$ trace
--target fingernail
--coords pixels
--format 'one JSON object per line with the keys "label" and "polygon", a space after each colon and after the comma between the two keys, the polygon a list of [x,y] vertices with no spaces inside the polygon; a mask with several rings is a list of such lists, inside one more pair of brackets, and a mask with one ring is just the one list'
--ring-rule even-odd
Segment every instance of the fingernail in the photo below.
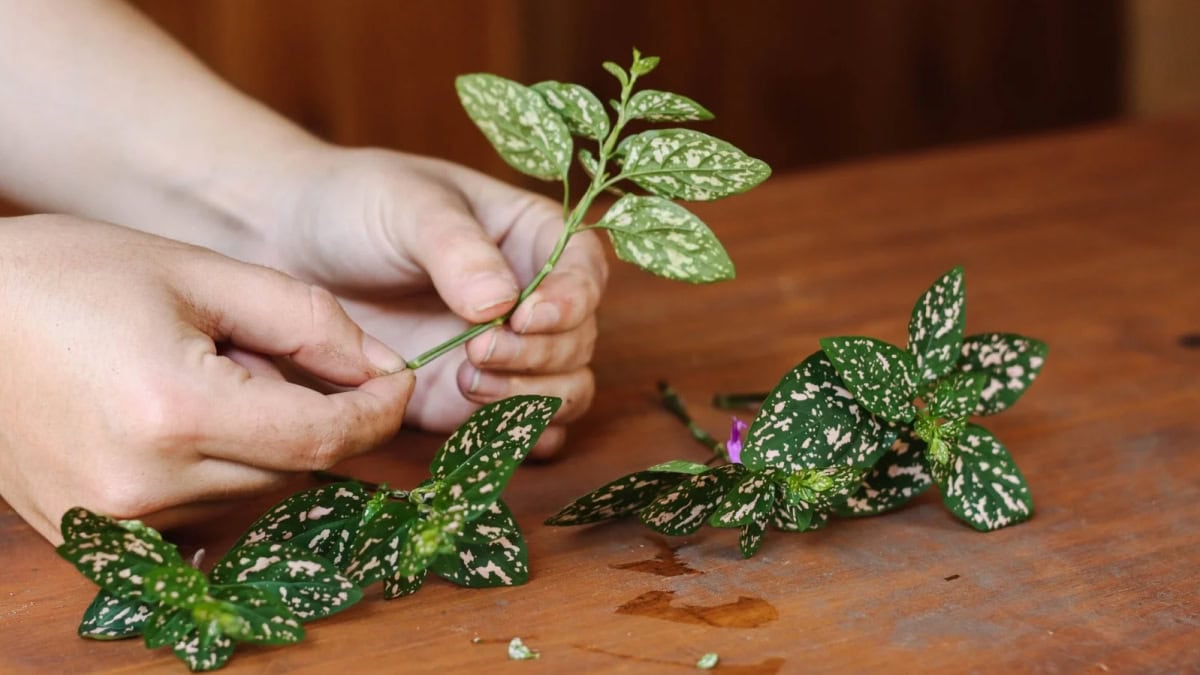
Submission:
{"label": "fingernail", "polygon": [[493,328],[489,333],[490,337],[490,341],[486,351],[480,363],[485,364],[489,363],[495,352],[499,338],[499,328]]}
{"label": "fingernail", "polygon": [[558,307],[552,303],[546,302],[535,302],[531,308],[519,331],[522,335],[532,331],[537,332],[551,329],[557,326],[561,316]]}
{"label": "fingernail", "polygon": [[509,379],[475,369],[467,392],[474,396],[484,398],[501,398],[509,392]]}
{"label": "fingernail", "polygon": [[370,335],[364,334],[362,347],[364,354],[370,362],[374,366],[383,374],[396,372],[406,367],[406,361],[384,343]]}
{"label": "fingernail", "polygon": [[499,306],[511,303],[516,300],[519,295],[519,289],[507,278],[499,274],[486,272],[473,277],[468,281],[468,285],[472,288],[472,292],[478,296],[490,299],[476,305],[472,310],[477,313],[485,313]]}

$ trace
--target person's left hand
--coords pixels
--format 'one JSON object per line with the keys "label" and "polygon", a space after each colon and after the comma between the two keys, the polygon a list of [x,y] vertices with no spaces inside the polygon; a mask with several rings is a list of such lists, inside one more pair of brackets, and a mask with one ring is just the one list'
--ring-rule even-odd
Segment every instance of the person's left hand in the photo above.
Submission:
{"label": "person's left hand", "polygon": [[[500,317],[513,307],[520,291],[544,264],[563,229],[561,205],[449,162],[387,151],[325,148],[304,181],[284,199],[277,219],[268,230],[261,261],[336,292],[352,319],[410,359],[462,331],[466,326]],[[406,423],[442,433],[456,427],[480,404],[527,392],[562,397],[563,407],[534,452],[544,456],[558,448],[564,440],[563,424],[580,416],[591,403],[594,385],[589,363],[596,334],[595,312],[608,273],[599,239],[590,231],[575,234],[555,269],[501,328],[493,329],[421,369],[417,389],[408,408]]]}

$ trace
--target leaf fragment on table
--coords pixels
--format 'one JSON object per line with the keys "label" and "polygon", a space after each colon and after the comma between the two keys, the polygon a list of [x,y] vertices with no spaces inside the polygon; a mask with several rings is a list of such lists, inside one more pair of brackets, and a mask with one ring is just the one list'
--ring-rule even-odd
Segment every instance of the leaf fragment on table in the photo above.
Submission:
{"label": "leaf fragment on table", "polygon": [[977,530],[990,531],[1028,520],[1033,514],[1033,502],[1023,475],[1004,446],[987,430],[977,425],[967,424],[947,463],[931,463],[930,470],[942,493],[943,501],[956,516]]}
{"label": "leaf fragment on table", "polygon": [[649,130],[626,138],[618,145],[617,154],[622,167],[621,178],[629,180],[656,196],[689,201],[709,201],[747,191],[764,181],[770,174],[770,168],[763,162],[747,155],[731,144],[698,131],[686,129]]}
{"label": "leaf fragment on table", "polygon": [[965,329],[966,307],[964,275],[962,266],[957,266],[944,274],[927,289],[914,305],[908,327],[908,350],[916,360],[916,378],[920,381],[927,381],[943,376],[951,370],[959,359]]}
{"label": "leaf fragment on table", "polygon": [[640,519],[645,525],[662,534],[676,536],[693,534],[702,526],[727,492],[745,469],[740,465],[730,464],[716,467],[702,474],[691,476],[660,493],[653,502],[639,512]]}
{"label": "leaf fragment on table", "polygon": [[646,89],[633,94],[626,107],[626,114],[629,119],[642,119],[652,122],[677,122],[713,120],[713,114],[691,98],[674,93],[650,89]]}
{"label": "leaf fragment on table", "polygon": [[609,130],[609,119],[603,106],[593,93],[581,85],[554,81],[545,81],[532,85],[532,89],[540,94],[549,107],[561,117],[572,134],[599,141],[603,141]]}
{"label": "leaf fragment on table", "polygon": [[917,412],[912,402],[917,390],[916,363],[912,355],[888,343],[869,337],[851,336],[825,338],[820,341],[822,349],[834,366],[841,379],[857,401],[876,415],[890,421],[905,423],[912,421]]}
{"label": "leaf fragment on table", "polygon": [[527,175],[546,180],[561,180],[568,171],[572,155],[572,139],[566,123],[546,102],[537,91],[510,80],[486,72],[459,76],[456,80],[456,88],[463,107],[497,152],[511,167]]}
{"label": "leaf fragment on table", "polygon": [[693,283],[710,283],[734,278],[735,273],[733,263],[718,239],[701,220],[685,208],[665,198],[627,194],[614,204],[594,227],[607,229],[618,258],[664,278]]}
{"label": "leaf fragment on table", "polygon": [[525,645],[520,637],[513,637],[508,645],[507,652],[509,660],[535,660],[540,658],[540,652]]}
{"label": "leaf fragment on table", "polygon": [[719,662],[719,654],[715,652],[710,652],[701,656],[696,663],[696,668],[703,670],[712,670]]}
{"label": "leaf fragment on table", "polygon": [[271,508],[250,526],[231,550],[264,542],[280,542],[306,549],[325,558],[340,568],[348,561],[360,520],[370,497],[362,484],[355,481],[346,481],[319,486],[294,494]]}
{"label": "leaf fragment on table", "polygon": [[1016,334],[1000,333],[985,333],[968,337],[964,341],[958,367],[961,371],[985,373],[988,378],[982,389],[980,401],[974,413],[980,415],[991,415],[1001,412],[1015,403],[1034,381],[1044,364],[1048,346],[1041,341]]}

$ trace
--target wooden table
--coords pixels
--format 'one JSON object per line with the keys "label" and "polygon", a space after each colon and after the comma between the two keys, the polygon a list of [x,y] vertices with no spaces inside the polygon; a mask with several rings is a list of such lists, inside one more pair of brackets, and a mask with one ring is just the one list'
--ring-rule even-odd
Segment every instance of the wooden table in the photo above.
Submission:
{"label": "wooden table", "polygon": [[[697,209],[723,238],[739,268],[735,283],[689,288],[617,266],[601,316],[601,340],[595,363],[599,390],[592,413],[574,428],[567,456],[557,463],[522,468],[509,488],[508,499],[527,533],[534,573],[527,587],[470,592],[435,581],[411,598],[384,603],[375,587],[357,608],[310,626],[308,641],[289,648],[239,648],[229,672],[425,671],[524,672],[686,672],[704,652],[719,652],[724,672],[750,673],[902,670],[1087,672],[1190,671],[1200,662],[1200,118],[1110,128],[867,163],[774,179],[752,194]],[[712,392],[768,388],[828,334],[865,334],[902,342],[911,302],[938,274],[960,262],[967,270],[970,332],[1009,330],[1040,337],[1051,345],[1047,367],[1025,399],[988,425],[1011,449],[1031,485],[1038,512],[1031,522],[984,536],[955,521],[933,491],[901,511],[873,519],[837,521],[823,531],[801,535],[773,533],[755,559],[740,560],[734,531],[706,529],[689,538],[665,539],[629,522],[582,529],[546,529],[540,522],[571,498],[625,472],[671,458],[703,458],[703,453],[656,403],[655,380],[670,379],[708,428],[723,436],[729,417],[705,405]],[[74,638],[75,625],[94,589],[5,507],[0,517],[0,671],[184,671],[168,651],[148,652],[137,641],[98,643]],[[356,475],[405,486],[416,481],[439,439],[407,433],[391,448],[341,468]],[[267,501],[231,519],[174,535],[184,548],[222,549]],[[505,643],[515,635],[543,653],[539,662],[508,662]]]}

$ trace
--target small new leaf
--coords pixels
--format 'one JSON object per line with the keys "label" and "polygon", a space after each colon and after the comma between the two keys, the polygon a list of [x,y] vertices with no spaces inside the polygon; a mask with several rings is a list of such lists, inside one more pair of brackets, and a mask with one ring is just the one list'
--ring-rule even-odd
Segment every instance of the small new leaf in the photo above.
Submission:
{"label": "small new leaf", "polygon": [[935,416],[953,420],[966,418],[975,412],[981,400],[983,388],[989,379],[986,374],[978,372],[960,372],[952,373],[937,382],[928,402],[931,411]]}
{"label": "small new leaf", "polygon": [[958,445],[951,450],[950,462],[930,464],[930,470],[942,492],[943,502],[959,518],[977,530],[990,531],[1027,520],[1033,513],[1033,502],[1024,478],[1005,447],[989,431],[977,425],[968,424],[960,435]]}
{"label": "small new leaf", "polygon": [[908,423],[914,419],[916,410],[912,403],[917,391],[916,362],[910,354],[888,343],[869,337],[833,337],[821,339],[820,344],[847,388],[861,404],[873,413],[889,421]]}
{"label": "small new leaf", "polygon": [[665,278],[694,283],[707,283],[734,278],[734,266],[718,239],[702,221],[684,207],[661,197],[625,195],[615,203],[595,226],[608,229],[617,257]]}
{"label": "small new leaf", "polygon": [[908,350],[916,360],[918,381],[929,381],[947,374],[959,359],[965,327],[966,302],[963,268],[959,265],[943,275],[918,299],[913,308],[908,328]]}
{"label": "small new leaf", "polygon": [[369,497],[364,487],[359,482],[349,481],[320,486],[295,494],[268,510],[251,525],[234,546],[235,551],[244,546],[266,542],[280,542],[306,549],[332,562],[339,567],[345,565],[354,542],[354,537]]}
{"label": "small new leaf", "polygon": [[668,92],[647,89],[638,92],[631,97],[626,108],[626,114],[629,119],[643,119],[650,122],[680,122],[712,120],[713,114],[694,100],[684,96]]}
{"label": "small new leaf", "polygon": [[714,468],[702,474],[691,476],[659,494],[653,502],[642,510],[639,515],[643,523],[659,533],[672,536],[691,535],[702,526],[744,470],[740,464],[729,464]]}
{"label": "small new leaf", "polygon": [[600,141],[604,140],[609,130],[609,119],[600,101],[586,88],[577,84],[552,81],[545,81],[532,86],[543,98],[551,109],[558,113],[573,134]]}
{"label": "small new leaf", "polygon": [[539,93],[528,87],[493,74],[480,73],[460,76],[456,80],[456,87],[461,103],[469,116],[488,139],[501,157],[513,168],[527,175],[546,180],[561,180],[568,171],[572,155],[572,142],[569,129],[558,113],[551,109]]}
{"label": "small new leaf", "polygon": [[1044,342],[1014,334],[986,333],[967,337],[962,346],[962,355],[957,367],[963,372],[983,372],[988,378],[981,392],[981,399],[975,413],[981,415],[991,415],[1001,412],[1015,403],[1036,378],[1045,361],[1047,347]]}
{"label": "small new leaf", "polygon": [[764,181],[770,174],[770,168],[763,162],[747,155],[731,144],[703,133],[687,129],[649,130],[629,137],[620,143],[617,152],[623,167],[619,178],[630,180],[651,193],[663,197],[693,201],[708,201],[747,191]]}
{"label": "small new leaf", "polygon": [[628,87],[630,82],[629,76],[621,66],[611,61],[606,61],[602,63],[602,67],[616,78],[623,88]]}

